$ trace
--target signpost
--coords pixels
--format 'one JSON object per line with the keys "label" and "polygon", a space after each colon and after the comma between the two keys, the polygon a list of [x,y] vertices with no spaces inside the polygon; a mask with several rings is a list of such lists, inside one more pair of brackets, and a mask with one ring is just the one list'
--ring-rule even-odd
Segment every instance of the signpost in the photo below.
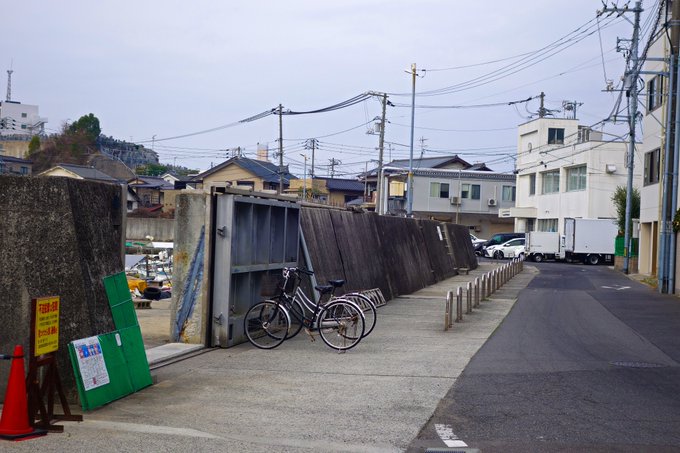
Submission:
{"label": "signpost", "polygon": [[[53,424],[57,420],[82,421],[82,415],[72,415],[59,376],[55,354],[59,348],[60,299],[58,295],[33,299],[31,307],[31,337],[30,341],[31,349],[27,379],[28,409],[29,421],[32,426],[55,432],[63,432],[63,426]],[[64,414],[54,414],[54,395],[55,391],[59,398]],[[43,372],[39,373],[39,368],[45,368]]]}

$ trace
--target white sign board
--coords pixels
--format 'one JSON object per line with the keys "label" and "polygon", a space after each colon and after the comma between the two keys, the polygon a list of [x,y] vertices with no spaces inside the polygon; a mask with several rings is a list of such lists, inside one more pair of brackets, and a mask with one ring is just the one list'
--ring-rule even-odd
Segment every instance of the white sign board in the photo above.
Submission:
{"label": "white sign board", "polygon": [[77,359],[82,380],[85,391],[93,389],[109,383],[109,375],[105,363],[99,340],[97,336],[73,341],[72,343],[76,352]]}

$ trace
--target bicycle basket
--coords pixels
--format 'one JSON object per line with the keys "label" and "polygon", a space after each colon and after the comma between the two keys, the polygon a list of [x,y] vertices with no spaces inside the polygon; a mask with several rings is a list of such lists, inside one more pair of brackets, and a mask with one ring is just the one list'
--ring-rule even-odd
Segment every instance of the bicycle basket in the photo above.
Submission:
{"label": "bicycle basket", "polygon": [[297,278],[291,271],[290,276],[287,280],[284,278],[279,278],[278,288],[282,290],[286,293],[291,295],[295,291],[296,287],[296,282]]}
{"label": "bicycle basket", "polygon": [[281,279],[280,275],[277,275],[273,273],[267,273],[262,276],[260,288],[260,295],[265,298],[270,298],[278,295],[280,290],[279,282]]}

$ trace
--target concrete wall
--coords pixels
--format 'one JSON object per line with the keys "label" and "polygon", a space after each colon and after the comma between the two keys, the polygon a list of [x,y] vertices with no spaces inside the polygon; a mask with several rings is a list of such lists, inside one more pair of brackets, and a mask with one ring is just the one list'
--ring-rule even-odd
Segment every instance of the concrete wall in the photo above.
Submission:
{"label": "concrete wall", "polygon": [[[181,302],[187,291],[195,290],[195,288],[185,288],[190,271],[191,264],[198,245],[202,226],[206,225],[205,234],[209,236],[209,223],[205,220],[209,218],[208,201],[209,195],[203,192],[189,194],[184,193],[177,196],[177,215],[175,225],[175,235],[176,239],[173,254],[173,288],[171,306],[170,338],[173,338],[173,332]],[[200,302],[209,300],[209,285],[204,277],[199,290],[201,294],[197,295],[195,308],[181,332],[180,342],[199,344],[206,341],[206,333],[205,329],[208,324],[208,304]],[[208,274],[207,269],[209,268],[208,237],[206,237],[206,246],[204,250],[204,276]]]}
{"label": "concrete wall", "polygon": [[155,241],[174,241],[175,227],[175,219],[138,218],[131,217],[127,219],[126,240],[144,240],[148,234],[153,237]]}
{"label": "concrete wall", "polygon": [[0,138],[0,154],[7,156],[20,158],[25,159],[28,152],[28,148],[30,137],[25,140],[3,140],[1,135]]}
{"label": "concrete wall", "polygon": [[[22,344],[28,355],[30,325],[31,299],[43,296],[57,295],[61,297],[60,327],[60,347],[57,354],[60,374],[71,400],[76,394],[72,368],[68,359],[67,344],[73,340],[111,331],[114,327],[102,280],[105,276],[123,271],[123,265],[121,252],[124,240],[124,205],[121,201],[121,189],[119,185],[63,178],[43,178],[0,176],[0,286],[0,353],[11,353],[15,344]],[[4,397],[10,364],[0,362],[0,397]]]}

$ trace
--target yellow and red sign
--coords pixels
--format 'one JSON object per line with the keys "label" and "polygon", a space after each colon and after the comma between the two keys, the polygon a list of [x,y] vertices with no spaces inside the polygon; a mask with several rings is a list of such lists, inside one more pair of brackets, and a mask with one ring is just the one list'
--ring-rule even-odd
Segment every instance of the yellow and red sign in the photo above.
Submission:
{"label": "yellow and red sign", "polygon": [[49,297],[44,297],[35,299],[35,338],[34,353],[36,357],[45,354],[58,350],[59,342],[59,322],[60,300],[59,296],[53,296]]}

